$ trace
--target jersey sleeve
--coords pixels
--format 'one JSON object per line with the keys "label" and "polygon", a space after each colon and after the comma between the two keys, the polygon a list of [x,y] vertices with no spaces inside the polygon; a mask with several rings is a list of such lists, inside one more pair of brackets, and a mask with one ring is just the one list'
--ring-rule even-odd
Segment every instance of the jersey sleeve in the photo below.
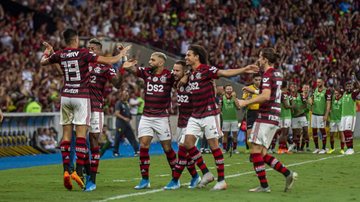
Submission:
{"label": "jersey sleeve", "polygon": [[146,68],[144,67],[139,67],[141,66],[137,67],[136,71],[136,75],[141,78],[145,79],[145,74]]}
{"label": "jersey sleeve", "polygon": [[60,64],[60,52],[58,51],[56,52],[49,57],[49,60],[50,64],[55,64],[56,63]]}
{"label": "jersey sleeve", "polygon": [[98,59],[98,55],[94,54],[96,53],[90,52],[86,49],[82,49],[83,55],[82,54],[82,59],[87,63],[95,63],[97,60]]}
{"label": "jersey sleeve", "polygon": [[217,67],[213,66],[212,66],[208,68],[206,68],[205,73],[209,78],[213,79],[217,79],[219,78],[217,74],[219,70]]}

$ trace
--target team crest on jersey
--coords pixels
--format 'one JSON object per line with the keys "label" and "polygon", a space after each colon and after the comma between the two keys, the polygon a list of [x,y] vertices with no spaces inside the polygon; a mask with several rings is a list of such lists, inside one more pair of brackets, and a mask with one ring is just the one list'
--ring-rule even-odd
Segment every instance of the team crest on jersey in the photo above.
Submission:
{"label": "team crest on jersey", "polygon": [[90,73],[93,69],[93,68],[90,64],[89,66],[89,71]]}
{"label": "team crest on jersey", "polygon": [[197,72],[195,77],[198,79],[202,78],[201,77],[201,73],[199,71],[198,74]]}
{"label": "team crest on jersey", "polygon": [[164,74],[160,79],[160,80],[162,83],[166,83],[166,76]]}
{"label": "team crest on jersey", "polygon": [[184,90],[184,87],[182,85],[179,90],[181,92],[185,91]]}
{"label": "team crest on jersey", "polygon": [[190,86],[187,86],[185,90],[187,91],[185,92],[190,92],[191,88]]}
{"label": "team crest on jersey", "polygon": [[263,78],[263,82],[267,82],[269,79],[270,78]]}
{"label": "team crest on jersey", "polygon": [[101,68],[100,67],[96,67],[94,70],[95,73],[99,74],[101,72]]}
{"label": "team crest on jersey", "polygon": [[193,80],[194,79],[194,75],[193,74],[190,76],[190,80]]}
{"label": "team crest on jersey", "polygon": [[158,81],[158,77],[153,77],[152,81],[153,79],[153,82],[157,82]]}

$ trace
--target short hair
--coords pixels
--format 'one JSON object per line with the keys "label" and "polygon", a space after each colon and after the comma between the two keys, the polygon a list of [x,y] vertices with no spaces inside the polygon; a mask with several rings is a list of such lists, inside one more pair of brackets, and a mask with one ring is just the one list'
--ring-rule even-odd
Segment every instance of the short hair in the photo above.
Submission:
{"label": "short hair", "polygon": [[199,59],[200,63],[205,64],[209,63],[208,62],[208,57],[207,52],[203,46],[197,45],[190,45],[188,49],[190,52],[190,50],[193,51],[194,55],[198,55],[199,57]]}
{"label": "short hair", "polygon": [[100,47],[101,50],[102,48],[102,44],[99,39],[95,38],[93,38],[89,40],[89,44],[94,44]]}
{"label": "short hair", "polygon": [[69,28],[67,29],[63,32],[63,34],[64,40],[66,44],[70,44],[73,39],[78,36],[78,34],[76,30]]}
{"label": "short hair", "polygon": [[153,55],[157,55],[155,56],[162,58],[166,63],[167,58],[166,54],[165,54],[161,52],[155,52],[153,53],[151,54]]}
{"label": "short hair", "polygon": [[223,88],[225,90],[228,86],[229,88],[229,86],[233,88],[234,87],[230,84],[226,84]]}
{"label": "short hair", "polygon": [[253,78],[257,77],[261,77],[263,76],[258,73],[254,74],[253,73]]}
{"label": "short hair", "polygon": [[174,63],[182,66],[185,67],[186,67],[186,62],[182,60],[179,60]]}
{"label": "short hair", "polygon": [[271,48],[263,48],[261,51],[263,57],[267,59],[269,62],[269,63],[273,64],[277,62],[278,58],[280,58],[280,55],[277,53],[276,53],[275,49]]}

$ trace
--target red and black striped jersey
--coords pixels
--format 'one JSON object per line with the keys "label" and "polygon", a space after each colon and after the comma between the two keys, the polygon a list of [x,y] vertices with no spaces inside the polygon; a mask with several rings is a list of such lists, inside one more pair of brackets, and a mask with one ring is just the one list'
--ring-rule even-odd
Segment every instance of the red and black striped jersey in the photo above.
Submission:
{"label": "red and black striped jersey", "polygon": [[190,99],[191,99],[191,90],[189,85],[184,85],[186,86],[181,86],[177,91],[177,100],[179,112],[178,118],[178,122],[177,126],[180,128],[185,128],[192,113],[193,109],[192,103]]}
{"label": "red and black striped jersey", "polygon": [[91,111],[103,112],[105,86],[108,80],[109,81],[116,77],[116,72],[114,68],[112,66],[103,64],[95,63],[90,63],[89,65],[90,77],[90,89],[91,107]]}
{"label": "red and black striped jersey", "polygon": [[283,77],[282,73],[274,68],[270,68],[263,74],[261,84],[260,92],[261,94],[263,90],[267,89],[271,90],[271,94],[269,100],[263,103],[261,103],[259,110],[258,117],[255,122],[267,123],[275,125],[278,125],[279,123],[281,108],[281,92],[282,94],[281,88]]}
{"label": "red and black striped jersey", "polygon": [[193,107],[193,111],[191,116],[195,118],[203,118],[208,116],[215,115],[219,114],[220,112],[219,108],[215,101],[215,92],[213,83],[213,79],[217,79],[218,78],[217,74],[218,70],[216,67],[203,64],[200,64],[191,74],[189,80],[189,84],[191,92],[191,99]]}
{"label": "red and black striped jersey", "polygon": [[89,87],[89,80],[90,76],[89,69],[89,63],[97,61],[98,56],[94,53],[89,52],[87,49],[82,48],[82,49],[78,48],[76,49],[70,48],[66,48],[56,52],[50,56],[49,61],[52,64],[56,63],[60,65],[64,75],[64,85],[62,89],[61,96],[69,97],[86,98],[90,98]]}
{"label": "red and black striped jersey", "polygon": [[138,67],[137,72],[137,76],[143,79],[145,83],[145,88],[144,92],[145,94],[144,99],[145,97],[145,103],[143,115],[151,117],[165,117],[169,116],[169,110],[171,99],[171,92],[174,82],[174,78],[170,71],[165,68],[160,74],[156,74],[152,73],[152,68],[148,67]]}

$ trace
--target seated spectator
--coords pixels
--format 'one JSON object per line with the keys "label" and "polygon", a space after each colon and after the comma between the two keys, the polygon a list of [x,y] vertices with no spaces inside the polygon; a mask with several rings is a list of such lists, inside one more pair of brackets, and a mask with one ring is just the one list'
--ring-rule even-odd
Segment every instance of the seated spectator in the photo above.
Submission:
{"label": "seated spectator", "polygon": [[50,130],[46,128],[45,128],[41,131],[43,132],[39,134],[38,139],[39,142],[42,148],[51,153],[55,153],[59,150],[56,149],[57,145],[57,140],[56,142],[54,135],[53,137],[53,133],[50,133]]}

